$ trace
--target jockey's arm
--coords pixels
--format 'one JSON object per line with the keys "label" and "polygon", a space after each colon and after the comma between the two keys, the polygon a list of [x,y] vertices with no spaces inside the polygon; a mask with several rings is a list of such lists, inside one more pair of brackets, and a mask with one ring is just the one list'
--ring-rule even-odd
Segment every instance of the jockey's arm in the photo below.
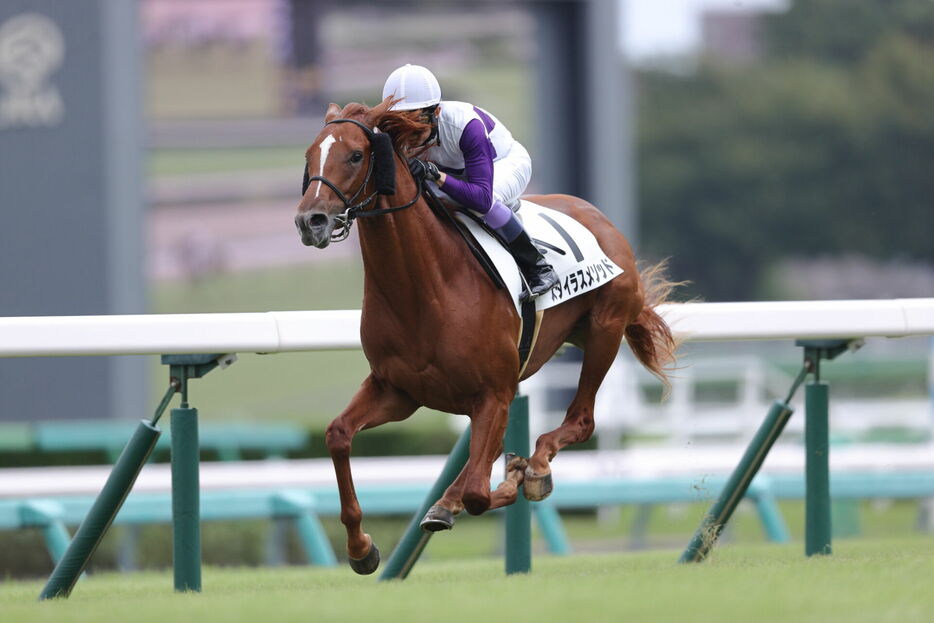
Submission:
{"label": "jockey's arm", "polygon": [[438,183],[448,195],[463,206],[484,214],[490,209],[493,199],[493,149],[482,122],[477,118],[467,124],[458,143],[464,157],[465,167],[463,180],[443,173]]}

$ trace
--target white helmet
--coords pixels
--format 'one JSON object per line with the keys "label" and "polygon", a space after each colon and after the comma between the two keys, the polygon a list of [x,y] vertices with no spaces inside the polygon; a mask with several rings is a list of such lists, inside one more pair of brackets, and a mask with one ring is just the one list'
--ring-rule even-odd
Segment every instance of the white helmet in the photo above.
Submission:
{"label": "white helmet", "polygon": [[441,91],[439,83],[431,71],[420,65],[407,64],[398,68],[391,73],[384,84],[382,95],[383,99],[392,96],[403,100],[393,105],[392,110],[411,110],[423,108],[438,104],[441,100]]}

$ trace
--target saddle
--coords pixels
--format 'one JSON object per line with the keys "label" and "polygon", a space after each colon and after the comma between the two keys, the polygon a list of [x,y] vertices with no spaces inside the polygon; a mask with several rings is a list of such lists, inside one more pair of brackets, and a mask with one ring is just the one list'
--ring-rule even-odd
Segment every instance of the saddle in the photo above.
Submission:
{"label": "saddle", "polygon": [[520,360],[520,375],[534,346],[542,315],[545,310],[603,285],[623,273],[623,269],[616,265],[602,250],[593,234],[585,227],[565,214],[525,200],[521,201],[517,214],[534,243],[554,268],[560,279],[558,286],[534,300],[520,303],[520,293],[527,287],[511,254],[496,235],[473,212],[457,211],[456,216],[446,209],[427,185],[424,194],[427,202],[438,218],[450,222],[467,244],[474,256],[497,287],[507,290],[522,320],[518,345]]}

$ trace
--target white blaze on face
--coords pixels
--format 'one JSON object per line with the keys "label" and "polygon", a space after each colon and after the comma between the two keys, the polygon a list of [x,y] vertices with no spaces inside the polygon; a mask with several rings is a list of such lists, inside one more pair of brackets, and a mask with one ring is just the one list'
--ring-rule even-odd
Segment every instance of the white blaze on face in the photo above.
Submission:
{"label": "white blaze on face", "polygon": [[[320,152],[319,163],[319,176],[323,177],[324,169],[330,148],[336,141],[334,135],[327,135],[322,141],[319,148]],[[315,198],[318,198],[322,184],[321,180],[319,180],[318,185],[316,189]]]}

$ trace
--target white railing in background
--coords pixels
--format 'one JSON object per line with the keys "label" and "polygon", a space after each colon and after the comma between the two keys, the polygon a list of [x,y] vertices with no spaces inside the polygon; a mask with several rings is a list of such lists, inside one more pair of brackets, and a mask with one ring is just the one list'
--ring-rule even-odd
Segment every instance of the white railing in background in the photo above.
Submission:
{"label": "white railing in background", "polygon": [[[263,353],[359,349],[359,310],[330,311],[200,314],[14,317],[0,318],[0,357],[154,354],[179,353]],[[660,310],[678,338],[695,341],[772,340],[803,338],[896,337],[934,335],[934,298],[883,300],[716,303],[696,303],[663,305]]]}
{"label": "white railing in background", "polygon": [[[598,447],[602,449],[617,449],[621,435],[682,447],[691,444],[749,443],[773,401],[785,398],[792,384],[792,378],[760,357],[748,355],[732,357],[684,357],[671,380],[672,386],[668,397],[663,403],[649,397],[660,393],[660,383],[643,368],[622,350],[602,385],[595,407]],[[832,390],[830,414],[832,431],[840,438],[864,438],[871,433],[900,431],[904,434],[918,433],[934,438],[934,402],[926,396],[911,397],[897,396],[853,399],[841,398]],[[577,384],[581,365],[579,361],[554,361],[537,374],[522,383],[522,392],[529,396],[530,429],[536,434],[559,426]],[[791,418],[785,430],[782,440],[798,444],[803,436],[804,418]],[[717,400],[697,398],[698,388],[705,383],[719,384],[726,396]],[[799,394],[792,403],[801,406],[804,400]],[[932,360],[928,369],[934,369]]]}

